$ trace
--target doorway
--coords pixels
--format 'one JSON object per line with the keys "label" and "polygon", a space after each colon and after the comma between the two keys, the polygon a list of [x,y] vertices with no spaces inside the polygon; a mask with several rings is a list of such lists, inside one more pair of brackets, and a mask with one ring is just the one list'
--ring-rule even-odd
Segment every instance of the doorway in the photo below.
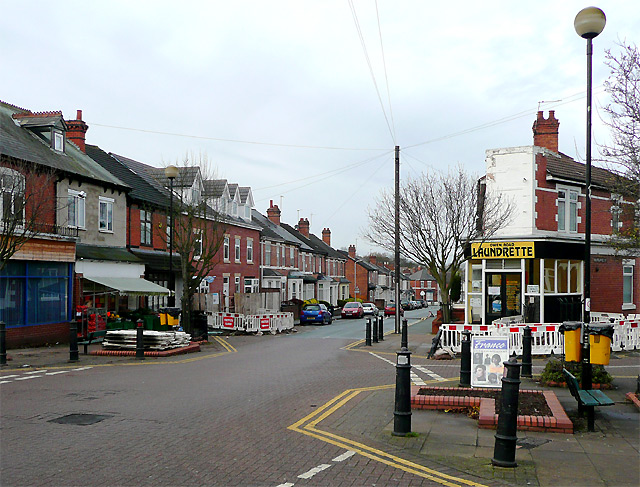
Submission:
{"label": "doorway", "polygon": [[486,319],[485,323],[489,324],[494,320],[505,317],[523,314],[521,306],[522,301],[521,282],[522,277],[520,273],[488,273],[486,276]]}

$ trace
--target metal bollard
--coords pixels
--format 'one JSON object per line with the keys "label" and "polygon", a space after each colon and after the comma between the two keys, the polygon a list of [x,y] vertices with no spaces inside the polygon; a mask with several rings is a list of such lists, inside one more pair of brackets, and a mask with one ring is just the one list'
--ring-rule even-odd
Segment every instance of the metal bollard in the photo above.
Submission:
{"label": "metal bollard", "polygon": [[517,435],[518,398],[520,379],[520,366],[515,359],[511,359],[503,363],[507,370],[507,376],[502,379],[501,410],[498,419],[497,431],[495,435],[494,455],[491,461],[494,466],[512,468],[517,466],[515,459]]}
{"label": "metal bollard", "polygon": [[533,341],[531,328],[528,326],[526,326],[523,331],[523,347],[522,366],[521,377],[532,378],[532,341]]}
{"label": "metal bollard", "polygon": [[143,323],[142,319],[137,320],[136,349],[136,359],[144,360],[144,334]]}
{"label": "metal bollard", "polygon": [[379,335],[379,339],[380,341],[384,341],[384,330],[383,326],[384,324],[384,320],[383,316],[378,316],[377,319],[379,320],[378,327]]}
{"label": "metal bollard", "polygon": [[372,322],[372,336],[374,344],[379,342],[379,338],[378,323],[377,317],[373,317],[371,318]]}
{"label": "metal bollard", "polygon": [[0,321],[0,366],[7,366],[6,340],[6,325],[4,321]]}
{"label": "metal bollard", "polygon": [[459,385],[462,387],[471,387],[471,338],[471,332],[467,330],[462,332],[463,338],[461,344],[461,358],[460,381]]}
{"label": "metal bollard", "polygon": [[407,320],[405,317],[402,321],[401,340],[401,349],[403,348],[408,349],[408,329]]}
{"label": "metal bollard", "polygon": [[78,344],[77,327],[77,320],[71,320],[69,326],[69,362],[75,362],[79,360]]}
{"label": "metal bollard", "polygon": [[366,324],[365,344],[365,346],[372,346],[371,337],[371,319],[367,317]]}
{"label": "metal bollard", "polygon": [[397,352],[396,375],[395,401],[394,414],[394,427],[392,435],[397,436],[405,436],[411,432],[411,393],[410,370],[411,370],[410,359],[411,352],[407,348],[403,348]]}

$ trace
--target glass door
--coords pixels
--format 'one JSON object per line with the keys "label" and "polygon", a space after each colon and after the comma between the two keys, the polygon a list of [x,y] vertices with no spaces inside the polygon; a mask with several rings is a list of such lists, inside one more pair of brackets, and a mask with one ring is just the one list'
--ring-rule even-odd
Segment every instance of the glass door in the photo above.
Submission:
{"label": "glass door", "polygon": [[488,324],[497,319],[521,314],[521,301],[522,297],[521,286],[521,273],[488,273],[486,276],[486,323]]}

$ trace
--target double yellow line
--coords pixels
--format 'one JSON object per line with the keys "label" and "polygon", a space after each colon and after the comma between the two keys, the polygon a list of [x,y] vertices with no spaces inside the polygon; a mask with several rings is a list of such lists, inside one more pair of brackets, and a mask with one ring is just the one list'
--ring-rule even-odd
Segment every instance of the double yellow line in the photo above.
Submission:
{"label": "double yellow line", "polygon": [[478,487],[485,487],[484,485],[469,480],[448,475],[402,458],[368,446],[362,443],[351,440],[320,429],[318,425],[361,393],[390,389],[395,385],[378,386],[346,390],[326,403],[317,410],[287,428],[288,429],[320,440],[339,447],[354,451],[359,454],[370,459],[415,475],[451,487],[471,486]]}

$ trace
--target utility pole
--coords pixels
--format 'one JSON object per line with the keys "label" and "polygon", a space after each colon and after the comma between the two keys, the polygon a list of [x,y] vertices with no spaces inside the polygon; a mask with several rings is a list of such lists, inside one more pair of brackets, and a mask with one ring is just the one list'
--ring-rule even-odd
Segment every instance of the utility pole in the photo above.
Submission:
{"label": "utility pole", "polygon": [[395,257],[395,299],[396,303],[395,314],[395,329],[396,333],[400,331],[400,256],[400,147],[396,145],[395,150]]}

